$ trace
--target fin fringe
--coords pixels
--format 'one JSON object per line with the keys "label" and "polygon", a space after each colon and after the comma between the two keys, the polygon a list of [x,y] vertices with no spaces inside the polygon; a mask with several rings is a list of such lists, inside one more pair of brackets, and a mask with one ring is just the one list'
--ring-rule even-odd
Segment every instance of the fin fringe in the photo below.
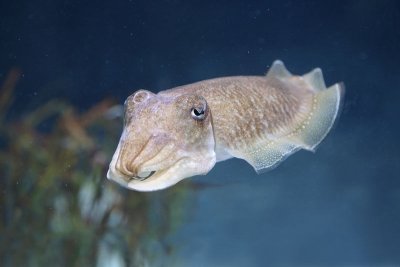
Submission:
{"label": "fin fringe", "polygon": [[[258,173],[266,171],[275,167],[289,156],[302,148],[314,152],[316,148],[329,132],[338,116],[340,112],[343,100],[344,88],[344,83],[337,83],[328,88],[326,88],[321,69],[317,68],[302,76],[302,77],[313,92],[311,111],[306,115],[306,119],[292,132],[275,140],[271,140],[266,138],[257,140],[249,147],[244,148],[239,151],[235,151],[231,154],[236,157],[244,159],[253,166]],[[282,61],[276,60],[267,74],[267,77],[289,78],[293,76],[285,67]]]}

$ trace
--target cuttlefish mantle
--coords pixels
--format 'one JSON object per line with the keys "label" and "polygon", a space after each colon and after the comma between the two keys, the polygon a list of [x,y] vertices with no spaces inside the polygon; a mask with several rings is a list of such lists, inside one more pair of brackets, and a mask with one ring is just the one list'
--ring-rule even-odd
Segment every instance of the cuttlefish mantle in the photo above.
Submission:
{"label": "cuttlefish mantle", "polygon": [[274,62],[266,76],[236,76],[211,79],[162,91],[156,94],[146,90],[138,90],[125,100],[124,127],[120,140],[109,167],[107,177],[130,189],[141,191],[152,191],[167,188],[188,177],[207,174],[217,162],[234,157],[243,159],[253,166],[258,173],[274,168],[287,157],[300,149],[313,151],[329,132],[337,117],[342,103],[344,88],[343,83],[338,83],[326,88],[321,70],[317,68],[302,76],[292,75],[280,60]]}

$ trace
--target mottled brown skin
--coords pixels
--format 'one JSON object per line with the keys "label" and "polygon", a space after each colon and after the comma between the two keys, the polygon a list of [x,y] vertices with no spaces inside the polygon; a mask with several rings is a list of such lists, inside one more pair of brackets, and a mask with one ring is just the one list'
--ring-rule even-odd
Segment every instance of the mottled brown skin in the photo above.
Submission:
{"label": "mottled brown skin", "polygon": [[303,115],[311,108],[312,95],[306,86],[302,86],[301,81],[296,82],[298,88],[293,88],[294,84],[264,76],[235,76],[208,80],[195,83],[160,92],[159,95],[164,96],[175,97],[187,93],[191,93],[200,95],[204,97],[209,105],[213,115],[213,126],[216,143],[220,150],[236,150],[249,145],[253,142],[255,138],[263,138],[267,135],[281,136],[290,133],[295,126],[305,119]]}
{"label": "mottled brown skin", "polygon": [[212,79],[174,88],[155,94],[145,90],[140,90],[128,97],[125,103],[124,128],[119,144],[111,162],[107,177],[131,189],[142,191],[150,191],[166,188],[187,177],[208,173],[216,162],[235,157],[246,159],[258,172],[272,168],[291,154],[302,148],[313,151],[330,130],[340,107],[342,93],[344,89],[343,84],[336,84],[327,89],[320,69],[316,69],[302,76],[294,76],[287,71],[281,61],[276,60],[266,76],[238,76]]}
{"label": "mottled brown skin", "polygon": [[[293,84],[266,76],[238,76],[213,79],[200,82],[163,91],[156,95],[146,90],[140,90],[128,97],[125,103],[125,117],[124,132],[119,145],[121,147],[115,162],[115,172],[120,174],[124,183],[144,183],[148,181],[136,181],[131,179],[142,173],[157,170],[156,176],[161,174],[164,170],[180,164],[182,168],[188,165],[193,169],[193,164],[201,167],[195,171],[190,170],[191,175],[200,174],[209,171],[217,161],[240,156],[237,152],[251,145],[257,139],[274,139],[287,134],[303,120],[301,111],[310,109],[311,93],[300,86],[295,89]],[[190,111],[196,107],[200,108],[205,107],[205,118],[201,120],[194,120],[190,115]],[[194,159],[190,164],[186,163],[188,158]]]}

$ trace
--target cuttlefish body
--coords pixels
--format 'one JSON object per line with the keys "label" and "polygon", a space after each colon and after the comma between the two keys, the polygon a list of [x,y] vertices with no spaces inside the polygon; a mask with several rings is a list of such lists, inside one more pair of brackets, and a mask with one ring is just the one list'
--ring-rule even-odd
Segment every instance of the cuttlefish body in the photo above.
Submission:
{"label": "cuttlefish body", "polygon": [[185,178],[208,173],[216,163],[233,157],[244,159],[253,166],[258,173],[275,167],[287,157],[302,148],[313,152],[316,147],[324,138],[332,127],[340,109],[344,88],[342,82],[326,88],[320,69],[316,69],[302,76],[295,76],[288,72],[281,61],[275,61],[266,76],[239,76],[211,79],[163,91],[156,94],[146,90],[138,90],[125,100],[124,128],[118,146],[110,164],[107,177],[128,188],[140,191],[150,191],[162,189],[173,185]]}

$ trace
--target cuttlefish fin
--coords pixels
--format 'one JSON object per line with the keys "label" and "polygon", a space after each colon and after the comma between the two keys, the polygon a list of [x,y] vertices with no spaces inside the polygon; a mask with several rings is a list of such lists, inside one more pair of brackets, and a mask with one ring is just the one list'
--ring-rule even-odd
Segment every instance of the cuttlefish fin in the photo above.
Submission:
{"label": "cuttlefish fin", "polygon": [[237,157],[245,160],[254,167],[257,173],[261,173],[267,171],[276,167],[289,156],[297,151],[301,148],[300,144],[293,143],[288,140],[282,139],[273,141],[271,140],[265,139],[263,140],[258,140],[250,146],[243,150],[232,153]]}
{"label": "cuttlefish fin", "polygon": [[286,68],[281,60],[275,60],[268,71],[266,75],[267,78],[273,77],[276,78],[287,78],[292,76],[292,75]]}
{"label": "cuttlefish fin", "polygon": [[[237,151],[233,151],[233,155],[237,157],[242,158],[252,165],[258,173],[266,171],[275,167],[289,156],[300,149],[305,149],[310,151],[314,151],[318,145],[325,137],[333,126],[341,108],[344,90],[344,83],[338,83],[326,89],[320,68],[314,70],[302,76],[303,80],[310,86],[313,92],[311,111],[303,116],[305,119],[290,131],[290,133],[279,137],[266,137],[257,139],[249,145]],[[278,75],[280,78],[289,73],[280,61],[276,61],[268,75]]]}
{"label": "cuttlefish fin", "polygon": [[301,77],[308,83],[313,91],[316,92],[322,91],[327,89],[325,84],[323,76],[322,71],[320,68],[316,68]]}
{"label": "cuttlefish fin", "polygon": [[[302,77],[305,82],[312,87],[310,88],[315,92],[321,91],[327,89],[324,80],[323,76],[322,71],[320,68],[316,68],[314,69],[308,73],[303,75]],[[281,60],[275,60],[266,75],[267,78],[277,78],[284,79],[289,78],[294,76],[287,70],[284,64]]]}

